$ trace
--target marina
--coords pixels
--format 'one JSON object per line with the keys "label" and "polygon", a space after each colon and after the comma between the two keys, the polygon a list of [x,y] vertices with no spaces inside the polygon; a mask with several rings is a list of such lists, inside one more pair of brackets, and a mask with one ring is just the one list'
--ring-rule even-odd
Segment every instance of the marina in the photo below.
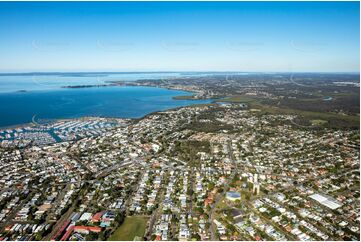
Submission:
{"label": "marina", "polygon": [[38,145],[46,145],[54,143],[75,140],[87,137],[93,137],[101,135],[103,132],[115,127],[119,127],[128,123],[128,120],[124,119],[91,118],[85,118],[70,120],[62,120],[45,124],[32,124],[19,128],[0,130],[0,147],[24,147],[31,144]]}

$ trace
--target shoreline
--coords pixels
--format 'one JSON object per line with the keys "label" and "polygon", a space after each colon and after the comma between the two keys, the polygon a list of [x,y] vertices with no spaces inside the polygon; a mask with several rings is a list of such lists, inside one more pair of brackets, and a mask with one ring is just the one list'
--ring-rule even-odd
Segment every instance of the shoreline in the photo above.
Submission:
{"label": "shoreline", "polygon": [[34,127],[38,126],[45,125],[58,122],[67,121],[71,121],[85,119],[107,119],[112,120],[110,119],[121,120],[132,120],[135,118],[125,118],[111,117],[93,116],[85,116],[81,117],[71,118],[66,118],[52,119],[45,123],[34,124],[33,122],[30,122],[19,124],[7,126],[0,126],[0,131],[5,131],[3,130],[11,129],[22,128],[28,126],[34,126]]}
{"label": "shoreline", "polygon": [[[179,109],[180,108],[187,107],[195,105],[200,105],[196,103],[196,104],[183,105],[178,107],[170,108],[163,110],[159,110],[148,113],[146,113],[140,117],[128,118],[123,117],[105,116],[86,116],[71,118],[48,119],[50,122],[36,124],[31,121],[24,123],[5,126],[0,126],[0,131],[10,129],[14,129],[26,127],[34,127],[43,125],[54,122],[58,122],[65,121],[81,119],[94,118],[116,119],[117,120],[130,120],[137,121],[142,119],[150,115],[157,114],[155,113],[161,112]],[[177,91],[181,91],[189,93],[189,97],[193,97],[197,92],[192,92],[188,90],[176,89],[158,86],[142,85],[127,85],[126,83],[120,84],[122,83],[110,83],[112,84],[101,86],[92,86],[88,87],[88,84],[85,89],[89,88],[98,87],[115,87],[119,86],[128,87],[137,87],[156,88]],[[183,100],[196,101],[203,100],[207,100],[210,102],[203,105],[210,105],[215,101],[211,99],[190,99],[186,98],[178,99],[178,97],[188,97],[188,95],[179,95],[177,96],[173,96],[171,100],[176,100],[180,101]],[[60,89],[83,89],[83,87],[68,88],[66,87],[60,87]],[[27,94],[31,91],[26,91]]]}
{"label": "shoreline", "polygon": [[181,91],[190,93],[192,95],[180,95],[172,97],[173,100],[208,100],[212,98],[197,98],[196,95],[202,93],[202,91],[198,90],[190,90],[179,88],[173,88],[168,86],[150,85],[142,84],[138,84],[136,80],[135,82],[123,82],[125,83],[117,82],[113,82],[111,83],[115,83],[120,86],[124,86],[141,87],[148,87],[159,88],[168,90]]}
{"label": "shoreline", "polygon": [[73,85],[61,86],[61,88],[68,89],[76,89],[89,88],[93,88],[106,87],[117,86],[114,84],[97,84],[91,85],[91,84],[89,85]]}
{"label": "shoreline", "polygon": [[65,118],[53,119],[47,123],[43,124],[44,123],[35,124],[32,122],[25,123],[8,126],[0,126],[0,131],[11,129],[22,128],[28,126],[38,126],[64,121],[72,121],[82,119],[107,119],[112,120],[110,119],[119,120],[123,120],[138,121],[147,117],[151,115],[154,115],[161,112],[165,112],[175,110],[186,107],[191,107],[197,105],[212,105],[217,104],[214,102],[208,102],[210,103],[198,104],[194,104],[176,107],[163,110],[160,110],[148,113],[143,115],[143,116],[136,118],[114,117],[108,116],[110,117],[102,116],[87,116],[72,118]]}

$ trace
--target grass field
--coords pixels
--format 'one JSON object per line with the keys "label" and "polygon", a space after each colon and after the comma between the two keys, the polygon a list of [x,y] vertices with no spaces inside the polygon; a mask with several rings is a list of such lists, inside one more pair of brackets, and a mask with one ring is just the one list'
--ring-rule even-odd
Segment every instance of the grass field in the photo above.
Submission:
{"label": "grass field", "polygon": [[176,96],[172,98],[175,100],[197,100],[194,95],[179,95],[181,96]]}
{"label": "grass field", "polygon": [[322,125],[326,123],[327,123],[327,121],[318,119],[314,119],[316,120],[311,120],[311,124],[315,126]]}
{"label": "grass field", "polygon": [[108,240],[111,241],[131,241],[137,236],[143,238],[145,231],[148,218],[147,217],[137,216],[133,216],[131,217],[126,217],[124,223],[112,234]]}

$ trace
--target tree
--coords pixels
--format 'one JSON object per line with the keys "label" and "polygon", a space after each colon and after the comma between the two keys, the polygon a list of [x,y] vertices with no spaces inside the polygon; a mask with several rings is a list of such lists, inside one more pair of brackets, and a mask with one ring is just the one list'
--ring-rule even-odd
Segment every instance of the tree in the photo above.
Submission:
{"label": "tree", "polygon": [[230,224],[227,224],[226,228],[233,234],[236,230],[234,226]]}
{"label": "tree", "polygon": [[102,230],[99,234],[99,240],[101,241],[105,241],[106,239],[104,230],[103,232]]}
{"label": "tree", "polygon": [[125,219],[124,213],[118,213],[116,216],[115,220],[119,223],[120,226],[124,221],[124,217]]}
{"label": "tree", "polygon": [[203,214],[204,212],[203,208],[201,207],[197,207],[196,210],[198,213]]}
{"label": "tree", "polygon": [[42,237],[38,232],[35,236],[35,240],[38,241],[42,240]]}
{"label": "tree", "polygon": [[231,185],[234,186],[239,179],[238,177],[239,177],[237,173],[236,173],[232,180]]}
{"label": "tree", "polygon": [[192,239],[194,239],[198,241],[202,240],[201,239],[200,235],[198,233],[194,233],[193,235],[192,233]]}
{"label": "tree", "polygon": [[97,233],[91,232],[87,235],[86,236],[86,240],[90,241],[97,240],[98,236]]}

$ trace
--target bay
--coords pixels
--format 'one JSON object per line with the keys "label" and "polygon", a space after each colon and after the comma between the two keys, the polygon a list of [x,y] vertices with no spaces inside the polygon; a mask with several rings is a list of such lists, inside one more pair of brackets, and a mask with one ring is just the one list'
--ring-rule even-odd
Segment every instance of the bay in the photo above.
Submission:
{"label": "bay", "polygon": [[209,103],[211,100],[174,100],[172,97],[182,95],[191,95],[189,92],[150,87],[112,86],[107,87],[77,88],[63,88],[51,90],[45,90],[21,92],[12,92],[0,93],[0,127],[12,126],[31,122],[33,120],[75,118],[87,116],[111,117],[124,118],[140,118],[152,112],[165,110],[173,108],[195,104]]}

